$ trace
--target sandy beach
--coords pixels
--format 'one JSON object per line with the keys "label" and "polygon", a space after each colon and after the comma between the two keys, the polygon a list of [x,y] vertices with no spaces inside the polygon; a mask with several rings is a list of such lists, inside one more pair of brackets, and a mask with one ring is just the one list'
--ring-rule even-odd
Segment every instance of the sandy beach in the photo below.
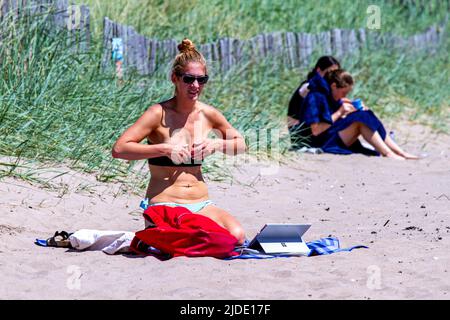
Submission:
{"label": "sandy beach", "polygon": [[180,257],[162,261],[155,258],[124,255],[108,255],[100,251],[75,251],[62,248],[47,248],[34,245],[35,238],[47,238],[57,230],[75,231],[81,229],[138,231],[143,228],[142,211],[139,207],[140,195],[123,194],[120,184],[98,182],[93,175],[79,173],[60,167],[51,170],[67,173],[51,181],[63,185],[58,191],[17,179],[5,178],[0,181],[0,284],[0,299],[294,299],[450,299],[450,250],[450,139],[448,135],[434,133],[427,127],[405,122],[394,126],[397,140],[407,151],[428,156],[418,161],[401,161],[357,155],[345,156],[300,154],[292,162],[276,166],[275,174],[261,175],[261,166],[246,163],[233,169],[233,182],[208,181],[210,197],[218,206],[227,210],[238,218],[247,232],[247,238],[252,238],[265,223],[311,223],[312,227],[303,237],[307,242],[331,235],[339,239],[342,247],[365,245],[370,248],[314,257],[299,257],[257,260],[238,260],[228,261],[211,258],[192,258]]}

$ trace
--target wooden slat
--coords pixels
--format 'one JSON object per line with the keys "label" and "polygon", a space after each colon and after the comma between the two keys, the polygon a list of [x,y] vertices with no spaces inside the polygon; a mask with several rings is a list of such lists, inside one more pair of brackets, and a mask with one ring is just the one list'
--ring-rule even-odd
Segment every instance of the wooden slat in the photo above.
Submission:
{"label": "wooden slat", "polygon": [[304,33],[298,33],[296,34],[297,42],[297,54],[299,61],[299,65],[301,66],[305,65],[305,44]]}
{"label": "wooden slat", "polygon": [[178,43],[175,39],[171,39],[170,42],[170,50],[166,66],[167,70],[168,73],[176,56],[179,52],[178,47]]}
{"label": "wooden slat", "polygon": [[172,40],[170,39],[168,40],[163,40],[162,45],[163,50],[163,54],[162,59],[160,64],[160,68],[162,68],[162,70],[166,70],[174,56],[173,53],[173,49]]}
{"label": "wooden slat", "polygon": [[236,59],[234,49],[234,39],[230,38],[227,38],[227,42],[228,52],[227,60],[228,70],[230,70],[236,63]]}
{"label": "wooden slat", "polygon": [[159,42],[161,41],[155,39],[154,42],[155,60],[155,71],[157,71],[158,70],[161,63],[161,52],[162,52],[161,48],[162,42]]}
{"label": "wooden slat", "polygon": [[333,29],[331,32],[332,38],[331,36],[332,42],[331,40],[333,53],[337,58],[339,60],[343,54],[342,40],[341,31],[340,29]]}
{"label": "wooden slat", "polygon": [[207,60],[208,62],[213,63],[214,61],[214,43],[211,43],[207,44],[207,50],[206,48],[207,54],[207,58],[208,56]]}
{"label": "wooden slat", "polygon": [[208,61],[210,59],[210,55],[209,54],[208,49],[211,49],[210,48],[209,44],[200,44],[198,47],[199,52],[202,53],[202,54],[206,61]]}
{"label": "wooden slat", "polygon": [[[70,45],[70,49],[73,53],[77,50],[73,47],[76,46],[76,36],[74,27],[75,23],[76,16],[75,7],[71,4],[68,8],[69,18],[67,26],[68,32],[67,31],[68,36],[67,39],[68,39],[67,43],[69,47]],[[48,8],[47,3],[43,5]]]}
{"label": "wooden slat", "polygon": [[142,75],[144,73],[146,57],[144,56],[145,54],[144,47],[145,49],[144,40],[144,36],[143,36],[138,33],[136,33],[135,38],[135,46],[136,44],[135,51],[135,60],[137,72]]}
{"label": "wooden slat", "polygon": [[153,39],[152,39],[148,42],[149,50],[149,54],[150,58],[149,67],[151,73],[155,72],[156,70],[157,54],[156,49],[157,51],[157,44],[155,40]]}
{"label": "wooden slat", "polygon": [[9,11],[9,0],[2,0],[0,10],[1,19],[3,20],[6,16]]}
{"label": "wooden slat", "polygon": [[68,8],[68,0],[58,0],[55,5],[55,14],[54,19],[56,26],[57,26],[61,28],[67,28],[68,24],[67,25],[67,20],[69,16],[69,14],[67,10]]}
{"label": "wooden slat", "polygon": [[436,46],[438,43],[437,28],[434,26],[432,26],[427,32],[427,42],[433,46]]}
{"label": "wooden slat", "polygon": [[312,62],[311,61],[313,50],[313,35],[306,33],[304,35],[304,47],[305,45],[304,54],[305,54],[304,58],[304,62],[307,66],[308,65]]}
{"label": "wooden slat", "polygon": [[126,32],[127,36],[127,46],[126,44],[127,50],[127,54],[128,60],[127,64],[129,69],[132,68],[134,69],[136,67],[135,54],[136,53],[135,46],[136,46],[135,41],[135,31],[133,27],[129,26],[124,26],[124,31]]}
{"label": "wooden slat", "polygon": [[150,66],[150,39],[148,39],[145,37],[143,37],[143,51],[144,59],[143,75],[148,75],[151,73]]}
{"label": "wooden slat", "polygon": [[8,13],[13,20],[14,21],[16,21],[18,18],[17,1],[18,0],[9,0],[9,4]]}
{"label": "wooden slat", "polygon": [[137,65],[137,69],[139,74],[142,75],[146,74],[147,67],[148,61],[148,56],[145,45],[145,37],[142,35],[138,34],[136,38],[137,42],[137,60],[136,58]]}
{"label": "wooden slat", "polygon": [[319,41],[321,49],[321,50],[323,53],[323,55],[330,55],[332,54],[331,41],[331,33],[328,31],[324,32],[322,32],[318,34]]}
{"label": "wooden slat", "polygon": [[272,55],[273,55],[273,51],[274,43],[273,34],[263,34],[264,41],[264,45],[265,57]]}
{"label": "wooden slat", "polygon": [[249,58],[249,41],[245,40],[241,40],[235,39],[233,41],[233,48],[235,60],[235,63],[238,64],[245,63]]}
{"label": "wooden slat", "polygon": [[349,52],[349,53],[353,55],[358,54],[359,46],[357,36],[357,34],[355,30],[349,30],[348,33],[348,41],[347,48]]}
{"label": "wooden slat", "polygon": [[320,55],[320,56],[324,55],[323,50],[323,48],[320,41],[320,35],[318,34],[311,34],[311,46],[312,50],[310,62],[311,62],[313,56]]}
{"label": "wooden slat", "polygon": [[113,35],[112,34],[112,22],[107,18],[109,17],[105,17],[103,20],[103,48],[102,63],[102,67],[105,68],[109,65],[110,57],[112,48],[112,44],[111,43]]}
{"label": "wooden slat", "polygon": [[133,48],[132,41],[133,33],[132,35],[133,30],[132,27],[125,25],[122,24],[120,30],[121,28],[122,35],[124,39],[125,46],[124,47],[124,52],[126,52],[125,59],[126,63],[126,67],[129,68],[134,67],[133,58],[134,60],[133,52]]}
{"label": "wooden slat", "polygon": [[126,26],[122,24],[117,24],[117,29],[118,37],[121,38],[122,38],[123,44],[123,54],[124,58],[123,62],[123,66],[124,72],[128,67],[130,59],[129,54],[128,39],[128,35]]}
{"label": "wooden slat", "polygon": [[361,50],[366,48],[367,46],[367,39],[366,32],[364,28],[362,28],[357,31],[357,40],[359,45],[359,49]]}
{"label": "wooden slat", "polygon": [[36,0],[33,0],[29,5],[30,14],[32,17],[37,13],[39,12],[39,8],[38,7],[39,5]]}
{"label": "wooden slat", "polygon": [[342,47],[343,55],[345,56],[350,54],[352,50],[351,51],[350,36],[350,30],[346,29],[342,30],[341,29],[342,43]]}
{"label": "wooden slat", "polygon": [[219,46],[220,58],[220,62],[221,70],[224,72],[228,70],[228,58],[229,52],[228,43],[228,39],[224,38],[220,39],[219,40]]}
{"label": "wooden slat", "polygon": [[273,47],[272,51],[276,59],[275,60],[280,63],[284,64],[288,63],[285,45],[284,40],[283,33],[279,32],[277,32],[272,34],[273,43]]}
{"label": "wooden slat", "polygon": [[82,51],[87,51],[90,46],[90,42],[91,38],[90,33],[90,11],[88,6],[82,5],[81,8],[81,18],[83,22],[83,28],[81,29],[82,41]]}
{"label": "wooden slat", "polygon": [[297,41],[295,33],[291,32],[286,32],[285,36],[286,38],[286,48],[289,60],[289,66],[294,67],[298,66],[298,57],[296,49],[297,43]]}
{"label": "wooden slat", "polygon": [[251,54],[251,60],[254,61],[261,59],[265,55],[264,50],[264,40],[262,35],[258,35],[254,37],[253,36],[250,40]]}

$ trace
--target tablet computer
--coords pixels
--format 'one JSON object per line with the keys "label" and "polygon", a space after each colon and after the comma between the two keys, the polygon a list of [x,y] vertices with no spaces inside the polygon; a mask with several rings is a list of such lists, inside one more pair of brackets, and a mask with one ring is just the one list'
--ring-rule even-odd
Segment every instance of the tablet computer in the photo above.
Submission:
{"label": "tablet computer", "polygon": [[302,237],[311,226],[310,224],[293,224],[269,223],[268,222],[252,240],[249,245],[249,248],[262,251],[268,254],[282,253],[309,254],[309,250],[302,238]]}

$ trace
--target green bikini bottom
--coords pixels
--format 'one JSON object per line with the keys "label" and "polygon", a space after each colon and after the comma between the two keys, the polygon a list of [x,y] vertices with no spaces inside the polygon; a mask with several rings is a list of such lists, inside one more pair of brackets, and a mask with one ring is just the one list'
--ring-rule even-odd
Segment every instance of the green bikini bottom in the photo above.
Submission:
{"label": "green bikini bottom", "polygon": [[213,201],[209,200],[204,201],[195,203],[183,204],[171,202],[169,202],[149,203],[149,199],[145,197],[145,199],[141,201],[140,206],[144,210],[152,206],[163,205],[173,207],[183,207],[189,210],[194,213],[198,212],[204,208],[209,205],[214,205]]}

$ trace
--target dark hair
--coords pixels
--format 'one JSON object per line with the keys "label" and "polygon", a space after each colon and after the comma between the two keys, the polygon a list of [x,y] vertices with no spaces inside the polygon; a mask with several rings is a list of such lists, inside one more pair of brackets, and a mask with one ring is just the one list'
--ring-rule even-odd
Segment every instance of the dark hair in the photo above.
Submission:
{"label": "dark hair", "polygon": [[336,83],[336,87],[339,88],[344,88],[348,86],[350,86],[354,84],[354,82],[353,78],[350,73],[342,69],[338,69],[326,73],[324,77],[324,78],[331,87],[331,84]]}
{"label": "dark hair", "polygon": [[309,72],[307,78],[308,80],[312,78],[314,75],[317,69],[318,68],[323,71],[330,67],[337,64],[338,68],[341,68],[340,64],[338,60],[332,56],[323,56],[318,59],[316,64],[314,68]]}

